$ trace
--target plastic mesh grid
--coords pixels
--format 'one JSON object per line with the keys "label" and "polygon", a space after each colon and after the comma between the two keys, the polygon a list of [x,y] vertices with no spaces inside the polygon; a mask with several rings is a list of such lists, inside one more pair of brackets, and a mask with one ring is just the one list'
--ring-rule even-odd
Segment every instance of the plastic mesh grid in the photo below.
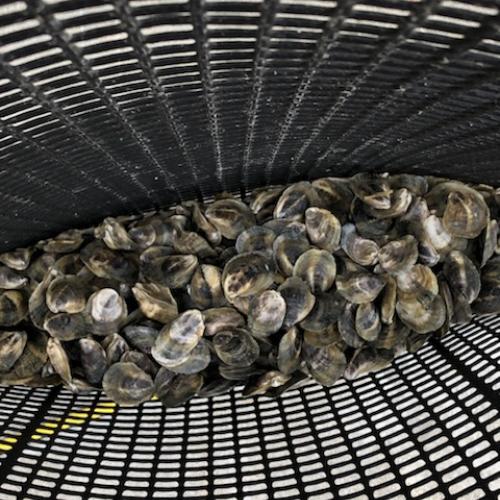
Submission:
{"label": "plastic mesh grid", "polygon": [[[500,147],[500,2],[496,0],[11,0],[0,2],[0,249],[29,243],[70,227],[85,226],[107,215],[135,212],[185,199],[209,197],[223,189],[242,193],[258,185],[331,175],[348,175],[360,169],[422,172],[497,184]],[[309,499],[362,498],[490,499],[500,497],[499,440],[500,318],[482,318],[414,355],[399,358],[390,369],[352,383],[344,381],[328,390],[313,385],[277,400],[237,399],[235,395],[191,402],[187,407],[167,411],[154,401],[138,409],[117,409],[97,395],[75,396],[63,390],[0,388],[0,500],[54,498],[60,500],[123,498]]]}
{"label": "plastic mesh grid", "polygon": [[496,183],[499,140],[500,3],[496,0],[467,1],[447,0],[114,0],[5,0],[0,7],[0,246],[23,244],[71,227],[95,222],[105,214],[127,213],[174,202],[182,198],[205,197],[223,189],[239,192],[260,185],[329,174],[345,175],[359,169],[412,170]]}
{"label": "plastic mesh grid", "polygon": [[2,446],[0,499],[51,498],[59,500],[130,498],[300,499],[464,499],[497,498],[500,494],[500,421],[498,392],[500,388],[500,348],[497,331],[500,327],[500,317],[479,318],[442,340],[425,346],[419,353],[398,358],[391,368],[353,382],[342,381],[329,390],[315,385],[286,393],[279,401],[262,398],[243,399],[236,394],[192,401],[184,408],[166,410],[156,401],[135,409],[119,409],[96,394],[75,396],[65,390],[51,391],[41,389],[3,388],[0,401]]}

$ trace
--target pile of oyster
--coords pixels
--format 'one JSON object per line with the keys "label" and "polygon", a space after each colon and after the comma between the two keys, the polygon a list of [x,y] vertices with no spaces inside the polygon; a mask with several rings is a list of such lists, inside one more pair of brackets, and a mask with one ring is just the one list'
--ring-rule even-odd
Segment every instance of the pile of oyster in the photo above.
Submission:
{"label": "pile of oyster", "polygon": [[444,335],[451,325],[468,321],[474,313],[500,313],[500,250],[497,219],[500,205],[500,191],[485,185],[472,186],[446,179],[403,174],[391,176],[362,173],[348,179],[330,178],[256,190],[244,201],[224,193],[210,203],[186,202],[170,210],[129,217],[107,218],[97,227],[85,230],[70,230],[34,246],[0,254],[0,383],[39,386],[62,384],[76,392],[102,388],[111,399],[123,406],[137,405],[155,395],[169,408],[184,403],[195,395],[207,397],[230,391],[234,386],[244,385],[243,394],[277,396],[312,379],[325,386],[388,366],[396,355],[417,350],[432,335]]}

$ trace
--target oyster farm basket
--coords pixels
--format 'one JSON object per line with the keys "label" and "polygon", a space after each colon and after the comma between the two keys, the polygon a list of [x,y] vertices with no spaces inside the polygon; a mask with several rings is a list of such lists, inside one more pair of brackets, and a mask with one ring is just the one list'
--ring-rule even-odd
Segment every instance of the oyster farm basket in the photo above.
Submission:
{"label": "oyster farm basket", "polygon": [[[224,190],[244,195],[250,188],[326,176],[346,176],[364,170],[432,174],[499,186],[500,177],[500,0],[1,0],[0,11],[0,251],[28,244],[63,230],[93,224],[105,216],[139,212],[193,198],[204,199]],[[210,399],[195,398],[185,406],[167,410],[156,400],[134,408],[119,408],[98,393],[75,395],[61,388],[0,387],[0,499],[251,499],[497,499],[500,494],[500,316],[477,317],[440,340],[432,340],[416,353],[398,358],[388,369],[353,381],[342,380],[329,389],[314,384],[285,394],[279,399],[238,397],[238,392]]]}

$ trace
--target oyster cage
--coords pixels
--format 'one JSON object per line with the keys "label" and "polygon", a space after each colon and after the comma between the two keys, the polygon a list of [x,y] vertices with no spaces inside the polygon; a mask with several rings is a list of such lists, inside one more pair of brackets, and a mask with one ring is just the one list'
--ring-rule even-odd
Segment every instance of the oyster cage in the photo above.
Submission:
{"label": "oyster cage", "polygon": [[[500,129],[500,0],[4,0],[0,5],[0,251],[25,245],[72,227],[86,227],[109,215],[135,213],[193,198],[206,199],[223,190],[244,194],[255,187],[331,175],[346,176],[362,170],[421,173],[499,185]],[[440,340],[433,340],[415,354],[400,357],[387,369],[351,382],[342,380],[329,390],[314,384],[285,394],[281,399],[242,399],[237,392],[210,400],[195,398],[185,407],[167,410],[154,400],[135,409],[118,408],[99,394],[74,395],[61,388],[0,387],[0,500],[54,498],[58,500],[131,498],[296,499],[491,499],[500,497],[500,342],[500,316],[477,317]]]}

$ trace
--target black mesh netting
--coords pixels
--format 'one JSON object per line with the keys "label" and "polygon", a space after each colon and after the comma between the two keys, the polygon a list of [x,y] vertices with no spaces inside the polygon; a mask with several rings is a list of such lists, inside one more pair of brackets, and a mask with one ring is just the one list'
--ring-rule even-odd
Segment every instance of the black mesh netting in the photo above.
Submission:
{"label": "black mesh netting", "polygon": [[[0,250],[26,244],[68,228],[88,226],[105,216],[135,212],[191,198],[206,198],[221,190],[244,193],[255,186],[330,175],[348,175],[360,170],[422,172],[499,185],[500,145],[500,2],[496,0],[338,0],[83,0],[7,1],[0,1]],[[493,499],[499,497],[500,387],[500,317],[478,318],[440,341],[433,341],[416,354],[398,358],[390,369],[354,382],[341,381],[330,390],[312,385],[276,400],[239,398],[234,394],[210,400],[195,399],[184,408],[166,410],[156,401],[135,409],[118,409],[97,394],[75,396],[61,389],[0,388],[0,499],[91,499],[125,498],[306,499],[361,498]]]}

